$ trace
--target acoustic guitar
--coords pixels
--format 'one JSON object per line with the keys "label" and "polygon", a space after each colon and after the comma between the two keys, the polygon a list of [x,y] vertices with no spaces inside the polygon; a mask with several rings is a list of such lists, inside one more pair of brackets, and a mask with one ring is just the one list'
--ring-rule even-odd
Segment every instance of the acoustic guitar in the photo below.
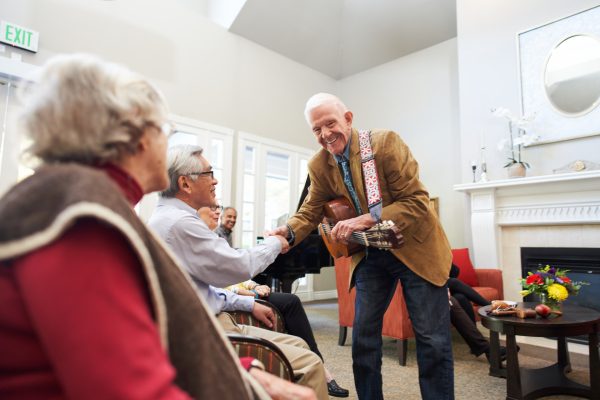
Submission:
{"label": "acoustic guitar", "polygon": [[347,240],[349,244],[345,244],[335,241],[331,237],[331,231],[337,222],[356,217],[356,213],[353,207],[346,198],[342,197],[330,201],[324,207],[324,222],[318,225],[318,230],[330,254],[335,258],[344,256],[347,257],[364,249],[364,247],[373,247],[381,249],[392,249],[399,248],[401,244],[398,239],[393,229],[394,225],[393,221],[384,221],[377,224],[366,231],[358,232],[354,232]]}

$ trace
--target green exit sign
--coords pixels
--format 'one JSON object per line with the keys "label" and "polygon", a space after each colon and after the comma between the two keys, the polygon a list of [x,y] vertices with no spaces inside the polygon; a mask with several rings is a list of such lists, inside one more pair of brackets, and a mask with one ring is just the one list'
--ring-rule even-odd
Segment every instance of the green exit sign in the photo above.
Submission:
{"label": "green exit sign", "polygon": [[38,49],[39,33],[24,27],[4,21],[0,21],[0,41],[7,44],[34,52],[37,52]]}

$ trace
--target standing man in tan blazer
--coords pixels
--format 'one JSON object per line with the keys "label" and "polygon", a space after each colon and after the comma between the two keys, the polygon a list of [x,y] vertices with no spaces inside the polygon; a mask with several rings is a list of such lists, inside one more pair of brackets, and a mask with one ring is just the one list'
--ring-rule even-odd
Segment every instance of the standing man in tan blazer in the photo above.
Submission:
{"label": "standing man in tan blazer", "polygon": [[344,196],[357,210],[357,217],[336,223],[331,233],[333,239],[345,243],[353,232],[366,230],[377,224],[377,219],[394,221],[404,239],[403,247],[390,251],[370,248],[353,256],[350,286],[356,285],[356,302],[352,341],[353,369],[356,389],[360,399],[383,399],[381,371],[382,357],[382,329],[383,317],[399,279],[402,284],[404,295],[416,338],[420,391],[423,399],[454,399],[453,363],[449,327],[449,309],[446,285],[451,264],[450,246],[431,204],[428,193],[418,177],[418,165],[407,146],[397,134],[391,131],[373,130],[370,137],[381,194],[381,207],[368,207],[362,170],[358,131],[352,128],[353,115],[339,98],[331,94],[319,93],[310,98],[306,104],[305,117],[322,149],[309,161],[308,167],[311,184],[308,195],[297,213],[286,224],[269,233],[285,235],[292,244],[300,243],[323,218],[323,207],[328,201]]}

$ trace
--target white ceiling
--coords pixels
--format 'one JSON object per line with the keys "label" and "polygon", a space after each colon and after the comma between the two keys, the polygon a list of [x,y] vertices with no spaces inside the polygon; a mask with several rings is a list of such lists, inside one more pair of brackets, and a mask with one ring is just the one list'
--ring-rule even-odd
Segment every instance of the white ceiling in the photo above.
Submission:
{"label": "white ceiling", "polygon": [[247,0],[243,2],[237,0],[240,6],[239,12],[229,27],[230,32],[237,34],[336,79],[340,79],[439,43],[456,36],[456,0]]}

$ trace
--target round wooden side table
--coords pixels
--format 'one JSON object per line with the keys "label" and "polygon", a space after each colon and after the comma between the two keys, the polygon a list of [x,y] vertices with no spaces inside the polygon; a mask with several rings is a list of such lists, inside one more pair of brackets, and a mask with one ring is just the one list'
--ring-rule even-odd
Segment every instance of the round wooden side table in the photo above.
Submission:
{"label": "round wooden side table", "polygon": [[[491,306],[482,307],[478,310],[483,326],[490,330],[490,376],[503,376],[507,378],[507,400],[527,400],[554,394],[565,394],[600,400],[600,357],[599,352],[600,312],[592,309],[566,304],[562,307],[563,315],[544,318],[521,319],[514,316],[501,316],[487,315]],[[516,336],[545,337],[557,337],[557,363],[547,367],[536,369],[520,368],[518,358]],[[587,335],[589,342],[589,362],[590,386],[581,385],[569,379],[566,375],[571,370],[566,337]],[[499,334],[506,334],[507,355],[506,368],[502,368],[499,353]],[[534,308],[537,303],[519,303],[517,307],[522,308]]]}

